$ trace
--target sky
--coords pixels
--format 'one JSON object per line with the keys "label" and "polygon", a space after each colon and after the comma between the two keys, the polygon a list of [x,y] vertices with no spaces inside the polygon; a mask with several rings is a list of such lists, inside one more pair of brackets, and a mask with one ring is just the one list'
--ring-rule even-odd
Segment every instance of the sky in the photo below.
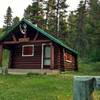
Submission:
{"label": "sky", "polygon": [[[23,17],[24,10],[28,5],[32,3],[32,0],[1,0],[0,5],[0,26],[1,28],[4,24],[4,16],[6,13],[6,9],[7,11],[8,6],[10,6],[13,12],[13,14],[12,12],[13,17],[17,16],[21,18]],[[70,7],[66,10],[71,11],[76,9],[78,5],[80,0],[67,0],[67,3]]]}

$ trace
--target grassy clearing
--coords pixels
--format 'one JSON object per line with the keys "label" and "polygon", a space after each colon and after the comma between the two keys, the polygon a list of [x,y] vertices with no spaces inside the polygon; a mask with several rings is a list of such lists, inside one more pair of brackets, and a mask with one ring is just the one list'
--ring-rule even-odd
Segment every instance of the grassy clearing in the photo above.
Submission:
{"label": "grassy clearing", "polygon": [[[73,92],[73,76],[76,75],[100,75],[100,62],[95,62],[97,63],[89,63],[85,64],[81,63],[79,65],[80,67],[78,72],[66,72],[62,74],[54,75],[34,75],[36,74],[30,75],[8,75],[4,76],[0,75],[0,100],[72,100]],[[100,91],[97,91],[97,89],[94,93],[94,100],[100,100]]]}
{"label": "grassy clearing", "polygon": [[89,75],[96,76],[100,76],[100,62],[94,62],[96,63],[92,62],[94,63],[88,62],[90,63],[79,63],[79,71],[78,72],[74,72],[70,71],[72,72],[67,72],[67,74],[72,75],[70,74],[75,75]]}
{"label": "grassy clearing", "polygon": [[34,75],[30,76],[20,75],[21,76],[17,75],[10,75],[6,76],[0,76],[0,100],[15,100],[16,97],[16,100],[66,100],[66,98],[71,98],[67,100],[71,100],[72,96],[72,89],[71,91],[72,85],[72,77],[63,77],[59,75],[52,76],[44,75]]}

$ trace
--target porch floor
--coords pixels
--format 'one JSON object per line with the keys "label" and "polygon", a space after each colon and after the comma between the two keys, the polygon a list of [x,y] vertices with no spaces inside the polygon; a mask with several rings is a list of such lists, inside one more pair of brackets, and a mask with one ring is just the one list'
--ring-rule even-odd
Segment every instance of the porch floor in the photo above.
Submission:
{"label": "porch floor", "polygon": [[[8,69],[8,73],[11,74],[22,74],[33,73],[46,74],[57,74],[61,71],[57,70],[54,70],[46,69]],[[2,72],[1,68],[0,70],[0,74]]]}

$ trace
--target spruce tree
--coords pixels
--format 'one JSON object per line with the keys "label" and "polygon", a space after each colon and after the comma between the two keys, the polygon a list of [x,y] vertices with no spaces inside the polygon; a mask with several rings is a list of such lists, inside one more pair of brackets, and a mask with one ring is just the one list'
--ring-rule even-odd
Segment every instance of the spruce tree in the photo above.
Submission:
{"label": "spruce tree", "polygon": [[48,0],[46,3],[46,10],[47,14],[46,12],[47,23],[49,28],[48,29],[49,32],[54,34],[55,35],[59,37],[61,37],[65,34],[67,30],[66,15],[66,7],[67,9],[68,5],[66,5],[66,0]]}
{"label": "spruce tree", "polygon": [[42,3],[42,1],[38,0],[33,0],[32,5],[30,5],[25,9],[24,13],[24,17],[29,20],[34,24],[36,24],[40,27],[43,28],[44,20],[43,16],[44,17],[43,9],[42,6],[43,8]]}
{"label": "spruce tree", "polygon": [[67,22],[68,27],[67,25],[68,28],[67,37],[66,41],[69,46],[73,48],[75,48],[75,38],[77,33],[76,30],[77,23],[76,25],[77,21],[76,18],[77,20],[76,13],[75,11],[71,11],[69,14]]}
{"label": "spruce tree", "polygon": [[91,51],[90,49],[90,55],[92,56],[90,56],[93,61],[100,61],[100,50],[99,52],[100,48],[100,1],[98,0],[89,0],[89,14],[88,19],[87,32],[89,35],[89,41],[90,47]]}
{"label": "spruce tree", "polygon": [[15,26],[20,20],[20,18],[16,16],[17,17],[14,17],[12,22],[12,26]]}
{"label": "spruce tree", "polygon": [[[67,0],[57,0],[58,2],[57,2],[57,12],[58,13],[57,16],[60,19],[58,21],[60,21],[58,22],[59,26],[57,27],[58,36],[61,37],[63,40],[66,36],[68,31],[68,29],[67,29],[67,22],[66,22],[66,19],[67,19],[67,7],[69,6],[66,3]],[[58,28],[60,28],[58,29]],[[59,17],[58,16],[59,16]]]}
{"label": "spruce tree", "polygon": [[12,10],[10,6],[7,8],[7,11],[5,17],[4,15],[5,20],[4,21],[5,25],[4,26],[4,30],[7,31],[11,28],[12,24]]}
{"label": "spruce tree", "polygon": [[80,56],[84,58],[86,55],[87,50],[88,48],[88,44],[87,35],[85,31],[86,17],[86,0],[84,1],[80,1],[79,8],[77,10],[77,26],[76,27],[77,31],[76,29],[77,34],[75,42],[76,43],[75,46],[77,50],[78,51],[79,51]]}

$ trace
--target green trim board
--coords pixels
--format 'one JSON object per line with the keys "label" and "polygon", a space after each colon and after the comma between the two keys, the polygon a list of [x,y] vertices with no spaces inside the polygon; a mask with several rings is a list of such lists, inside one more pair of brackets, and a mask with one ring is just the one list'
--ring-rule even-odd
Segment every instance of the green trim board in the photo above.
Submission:
{"label": "green trim board", "polygon": [[69,51],[75,54],[78,54],[77,51],[74,50],[69,47],[60,40],[61,39],[56,38],[50,34],[41,29],[42,28],[37,27],[29,21],[23,18],[19,23],[12,28],[10,28],[12,29],[8,31],[0,40],[3,41],[3,39],[5,39],[11,31],[12,31],[20,24],[22,23],[20,22],[23,22],[30,26],[34,29],[36,30],[51,40],[56,43],[63,47]]}

